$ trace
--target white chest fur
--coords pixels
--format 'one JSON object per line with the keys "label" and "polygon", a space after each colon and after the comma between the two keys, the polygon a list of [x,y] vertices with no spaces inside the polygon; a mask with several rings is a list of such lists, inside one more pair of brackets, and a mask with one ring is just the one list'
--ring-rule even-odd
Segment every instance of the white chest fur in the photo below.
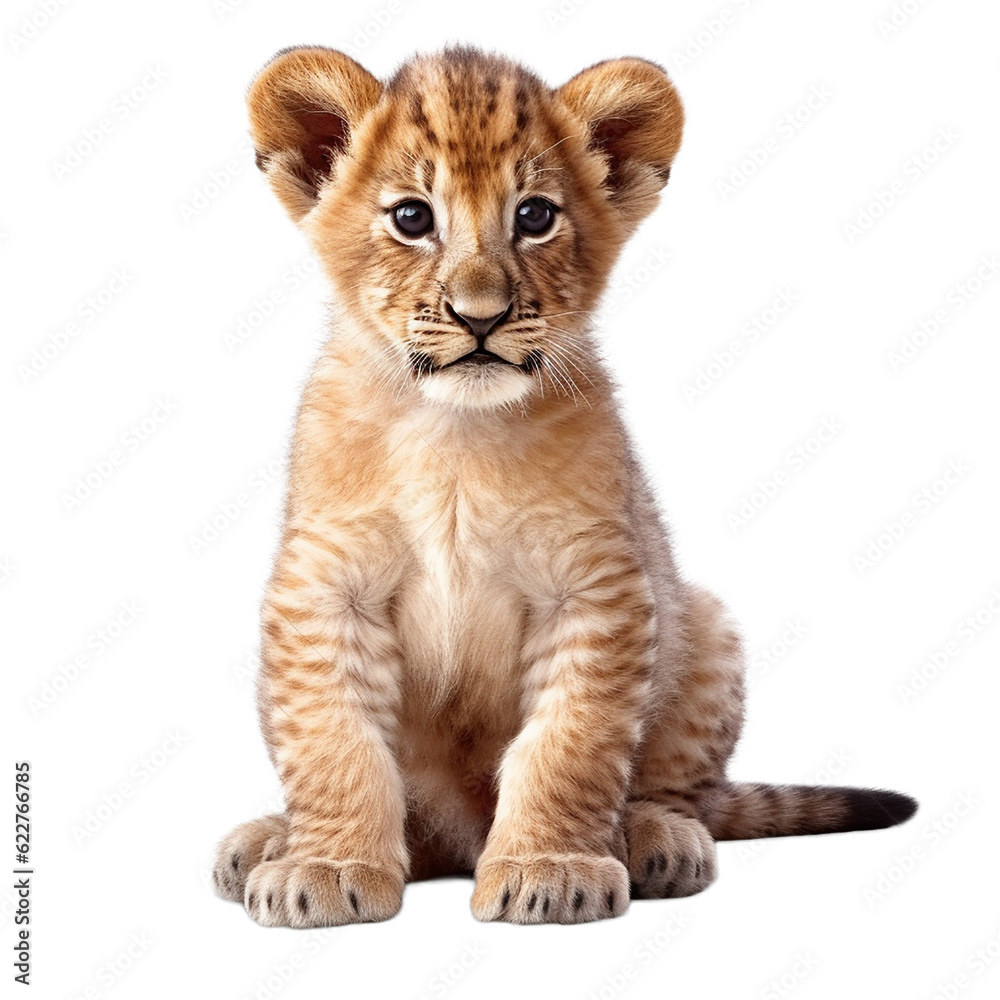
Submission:
{"label": "white chest fur", "polygon": [[523,591],[517,584],[513,570],[518,542],[518,513],[498,489],[484,485],[481,468],[455,461],[420,437],[400,446],[394,505],[409,559],[397,599],[397,625],[404,652],[404,668],[414,683],[434,694],[434,702],[452,696],[469,682],[507,685],[518,667],[524,608]]}

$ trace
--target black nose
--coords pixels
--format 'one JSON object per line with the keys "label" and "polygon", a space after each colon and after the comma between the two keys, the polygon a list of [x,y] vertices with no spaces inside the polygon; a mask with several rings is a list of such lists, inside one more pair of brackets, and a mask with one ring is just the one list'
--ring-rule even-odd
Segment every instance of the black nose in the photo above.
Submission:
{"label": "black nose", "polygon": [[474,317],[459,313],[449,303],[445,305],[449,314],[457,321],[468,328],[477,338],[481,346],[489,333],[510,315],[512,308],[512,303],[503,311],[489,317]]}

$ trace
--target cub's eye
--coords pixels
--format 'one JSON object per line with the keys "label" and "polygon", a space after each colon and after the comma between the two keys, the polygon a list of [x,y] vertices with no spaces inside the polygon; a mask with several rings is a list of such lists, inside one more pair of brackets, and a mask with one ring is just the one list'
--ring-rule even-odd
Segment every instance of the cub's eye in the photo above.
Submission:
{"label": "cub's eye", "polygon": [[434,222],[432,210],[425,202],[413,200],[401,204],[392,209],[392,216],[396,227],[403,235],[413,238],[423,236],[433,228]]}
{"label": "cub's eye", "polygon": [[518,207],[515,214],[515,222],[517,230],[523,234],[531,236],[541,235],[549,231],[555,222],[557,209],[552,203],[543,198],[534,197],[525,200]]}

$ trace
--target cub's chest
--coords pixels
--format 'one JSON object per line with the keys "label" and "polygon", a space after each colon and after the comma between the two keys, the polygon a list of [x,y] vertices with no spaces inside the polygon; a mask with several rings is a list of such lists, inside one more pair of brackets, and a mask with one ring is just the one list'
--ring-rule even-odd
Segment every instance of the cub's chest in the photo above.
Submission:
{"label": "cub's chest", "polygon": [[519,540],[518,515],[503,498],[480,484],[462,482],[447,470],[436,475],[415,478],[399,485],[395,512],[408,562],[396,600],[397,626],[410,679],[431,687],[444,696],[454,694],[457,687],[482,681],[485,674],[494,679],[515,673],[519,659],[525,604],[522,588],[515,581]]}

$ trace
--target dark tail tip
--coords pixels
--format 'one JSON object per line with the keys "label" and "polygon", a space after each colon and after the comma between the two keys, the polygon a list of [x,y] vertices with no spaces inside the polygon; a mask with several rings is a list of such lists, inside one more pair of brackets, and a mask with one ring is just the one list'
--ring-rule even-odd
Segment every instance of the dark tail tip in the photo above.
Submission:
{"label": "dark tail tip", "polygon": [[848,795],[849,819],[845,825],[851,830],[871,830],[887,828],[907,821],[914,815],[918,807],[916,800],[904,794],[893,791],[873,789],[846,789]]}

